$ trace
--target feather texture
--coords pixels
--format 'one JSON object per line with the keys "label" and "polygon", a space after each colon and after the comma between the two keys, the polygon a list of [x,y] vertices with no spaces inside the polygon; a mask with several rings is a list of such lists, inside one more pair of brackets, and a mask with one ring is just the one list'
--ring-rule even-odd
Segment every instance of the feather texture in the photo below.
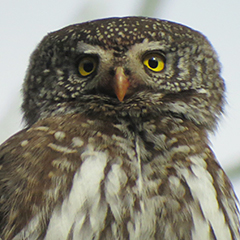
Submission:
{"label": "feather texture", "polygon": [[225,85],[220,75],[220,68],[216,53],[203,35],[187,27],[174,23],[156,19],[135,17],[104,19],[73,25],[52,33],[44,38],[32,55],[23,88],[24,101],[22,107],[27,127],[13,136],[0,146],[0,236],[1,240],[128,240],[211,240],[240,239],[238,202],[228,178],[217,161],[209,145],[208,132],[214,130],[223,109]]}

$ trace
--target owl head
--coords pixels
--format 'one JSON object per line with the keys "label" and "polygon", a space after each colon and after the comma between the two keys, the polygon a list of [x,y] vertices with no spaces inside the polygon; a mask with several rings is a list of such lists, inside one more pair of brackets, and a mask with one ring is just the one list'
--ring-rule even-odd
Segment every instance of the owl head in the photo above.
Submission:
{"label": "owl head", "polygon": [[127,17],[123,18],[111,18],[92,21],[69,26],[49,34],[43,39],[31,56],[30,63],[23,87],[24,101],[22,107],[27,125],[31,125],[39,119],[60,114],[77,113],[94,114],[100,117],[120,117],[129,116],[133,118],[138,118],[166,114],[190,120],[210,130],[215,126],[216,120],[221,112],[224,99],[224,83],[220,75],[220,67],[216,54],[208,40],[200,33],[180,24],[158,19],[139,17]]}

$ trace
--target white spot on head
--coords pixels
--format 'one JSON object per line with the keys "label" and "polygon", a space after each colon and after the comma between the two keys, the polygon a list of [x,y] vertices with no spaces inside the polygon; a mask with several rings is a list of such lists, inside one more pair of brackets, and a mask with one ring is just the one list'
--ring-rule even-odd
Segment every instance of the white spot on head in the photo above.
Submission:
{"label": "white spot on head", "polygon": [[64,73],[61,69],[57,69],[56,72],[57,75],[60,76],[64,75]]}
{"label": "white spot on head", "polygon": [[50,69],[46,69],[42,72],[45,74],[50,72]]}

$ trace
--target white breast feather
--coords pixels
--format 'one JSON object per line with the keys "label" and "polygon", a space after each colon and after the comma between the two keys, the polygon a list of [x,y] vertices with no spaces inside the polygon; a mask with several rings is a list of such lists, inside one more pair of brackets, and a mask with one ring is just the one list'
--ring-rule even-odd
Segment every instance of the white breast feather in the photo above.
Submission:
{"label": "white breast feather", "polygon": [[210,239],[210,229],[209,225],[211,225],[215,235],[218,240],[222,240],[231,239],[231,234],[229,229],[225,221],[225,218],[223,213],[219,206],[217,199],[217,194],[215,189],[213,185],[213,180],[211,175],[206,169],[206,165],[204,161],[199,155],[199,157],[195,156],[197,157],[192,158],[197,165],[193,165],[191,168],[193,175],[188,169],[182,169],[181,173],[184,177],[191,191],[193,198],[197,203],[198,201],[205,219],[202,217],[200,212],[196,211],[196,209],[192,210],[194,225],[192,232],[193,240],[205,240]]}
{"label": "white breast feather", "polygon": [[[106,152],[94,152],[92,147],[88,145],[88,149],[81,155],[83,162],[79,171],[75,175],[73,181],[73,185],[68,198],[65,199],[61,207],[55,208],[52,217],[51,217],[45,240],[62,239],[66,239],[71,229],[72,230],[74,239],[92,239],[93,233],[102,228],[104,223],[101,219],[104,219],[107,212],[107,205],[100,202],[100,184],[104,177],[104,170],[106,166],[108,155]],[[90,226],[87,228],[83,225],[86,217],[90,217]],[[74,225],[75,221],[78,224]]]}

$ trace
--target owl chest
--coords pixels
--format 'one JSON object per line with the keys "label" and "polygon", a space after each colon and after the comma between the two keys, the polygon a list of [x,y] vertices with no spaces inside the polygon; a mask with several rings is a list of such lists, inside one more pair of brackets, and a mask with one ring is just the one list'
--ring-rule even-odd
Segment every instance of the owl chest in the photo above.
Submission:
{"label": "owl chest", "polygon": [[[225,216],[219,209],[216,193],[211,176],[205,168],[204,161],[200,155],[195,155],[194,163],[191,170],[183,167],[179,167],[168,161],[168,157],[163,155],[163,151],[158,150],[159,154],[154,151],[150,154],[146,149],[143,139],[138,136],[132,141],[114,135],[113,140],[101,148],[92,141],[81,154],[82,163],[72,179],[72,186],[68,196],[64,199],[61,206],[56,206],[50,218],[44,240],[59,239],[77,239],[92,240],[103,239],[107,240],[114,239],[125,240],[183,239],[212,239],[214,235],[211,229],[219,233],[218,239],[231,239],[231,233],[225,222]],[[179,147],[178,151],[185,151],[185,147]],[[151,157],[151,161],[146,160]],[[203,238],[199,238],[202,234]]]}
{"label": "owl chest", "polygon": [[[68,151],[76,153],[74,160],[80,162],[71,180],[71,186],[68,194],[64,197],[62,202],[54,207],[53,211],[49,211],[47,220],[40,214],[36,215],[30,222],[13,240],[24,239],[34,240],[39,239],[51,240],[56,239],[63,240],[67,239],[78,240],[96,240],[101,239],[108,240],[113,239],[126,240],[183,239],[187,240],[196,239],[214,239],[211,228],[220,234],[216,239],[231,239],[229,229],[225,222],[225,217],[218,204],[212,177],[207,170],[204,158],[207,154],[199,152],[188,156],[188,161],[183,158],[189,150],[189,146],[176,144],[176,138],[169,139],[161,131],[157,131],[152,123],[148,122],[144,127],[145,131],[133,132],[127,130],[127,126],[114,125],[114,129],[108,134],[103,131],[97,132],[94,126],[85,124],[90,136],[85,137],[74,136],[73,141],[76,150]],[[64,181],[59,181],[54,189],[55,197],[63,188]],[[174,127],[172,133],[186,129]],[[58,148],[54,145],[50,145],[56,149],[66,152],[66,148]],[[47,222],[45,229],[40,228],[42,222]],[[178,159],[173,160],[177,154]]]}
{"label": "owl chest", "polygon": [[[88,144],[81,156],[82,164],[73,177],[72,186],[68,196],[64,200],[61,206],[55,208],[51,217],[45,239],[129,239],[131,234],[135,237],[130,239],[140,239],[143,232],[149,232],[144,239],[151,239],[152,230],[155,226],[157,209],[154,205],[153,200],[148,201],[147,192],[149,188],[150,182],[143,178],[141,160],[139,155],[140,153],[138,147],[132,142],[120,137],[114,136],[115,140],[106,147],[108,148],[99,150],[94,143]],[[143,231],[143,226],[147,228]],[[110,150],[112,146],[114,151]]]}

